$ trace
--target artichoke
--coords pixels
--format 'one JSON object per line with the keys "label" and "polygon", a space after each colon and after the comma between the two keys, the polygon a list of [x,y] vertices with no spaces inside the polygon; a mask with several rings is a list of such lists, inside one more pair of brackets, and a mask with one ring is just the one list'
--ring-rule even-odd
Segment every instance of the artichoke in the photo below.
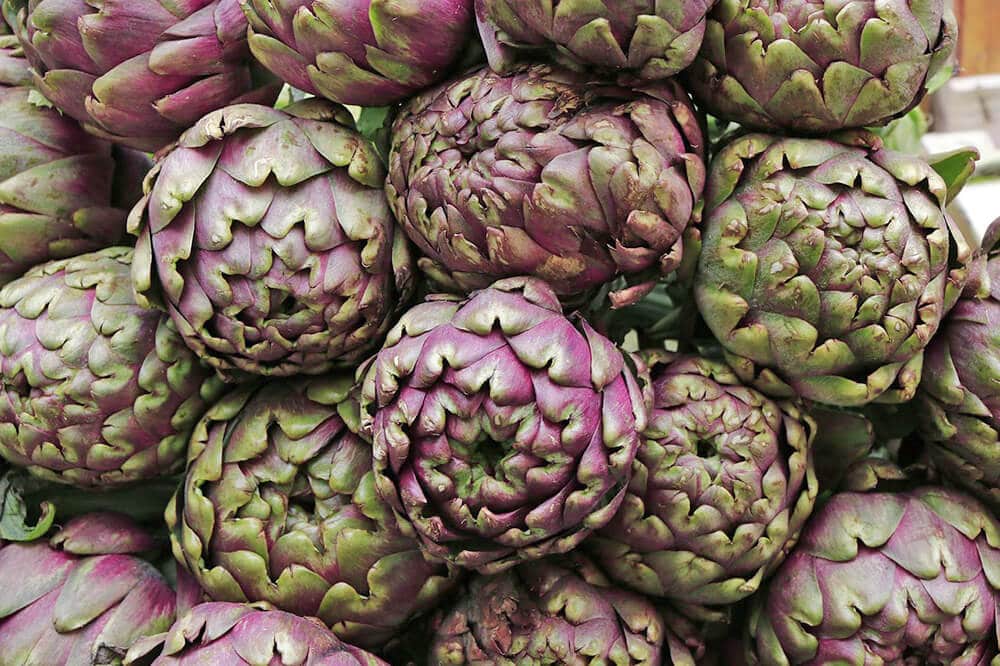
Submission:
{"label": "artichoke", "polygon": [[703,249],[695,280],[695,298],[705,321],[726,350],[730,363],[742,380],[775,397],[799,396],[831,405],[856,406],[876,401],[899,402],[912,399],[920,380],[923,351],[963,289],[971,250],[944,209],[947,194],[944,180],[922,159],[885,150],[876,136],[866,132],[852,132],[834,139],[799,139],[753,134],[737,139],[721,150],[711,165],[706,195]]}
{"label": "artichoke", "polygon": [[646,387],[632,360],[578,316],[564,317],[555,293],[541,280],[510,277],[464,300],[439,295],[409,310],[390,332],[385,345],[366,369],[363,388],[364,422],[374,438],[374,465],[377,489],[393,508],[404,531],[417,536],[429,555],[486,573],[496,573],[521,561],[569,551],[612,518],[624,498],[647,412]]}
{"label": "artichoke", "polygon": [[941,330],[928,347],[925,357],[925,370],[920,388],[921,434],[930,444],[927,449],[931,459],[950,480],[962,485],[982,499],[995,511],[1000,511],[1000,257],[999,248],[991,247],[1000,235],[1000,220],[993,225],[984,238],[984,264],[976,280],[970,280],[970,288],[943,323]]}
{"label": "artichoke", "polygon": [[774,577],[749,618],[751,664],[775,665],[804,664],[924,664],[985,665],[997,657],[997,594],[1000,589],[1000,533],[996,519],[976,501],[952,491],[930,487],[899,494],[875,493],[846,493],[835,495],[808,524],[799,544]]}
{"label": "artichoke", "polygon": [[484,287],[496,278],[529,275],[547,280],[561,296],[575,295],[602,285],[621,274],[639,278],[640,285],[616,294],[616,305],[628,304],[649,291],[657,279],[679,267],[683,256],[682,236],[699,214],[698,202],[704,186],[704,143],[701,123],[683,90],[672,80],[641,91],[592,85],[584,75],[540,66],[504,77],[484,69],[413,98],[394,123],[386,191],[397,218],[426,256],[419,264],[443,289],[464,292]]}
{"label": "artichoke", "polygon": [[697,101],[711,114],[758,129],[804,133],[819,133],[882,124],[905,114],[919,103],[932,79],[950,71],[957,40],[957,25],[948,3],[943,0],[721,0],[710,14],[701,51],[686,74],[689,86]]}
{"label": "artichoke", "polygon": [[154,548],[154,540],[122,515],[94,513],[73,519],[49,541],[8,544],[0,548],[0,585],[4,591],[0,601],[0,660],[4,664],[79,666],[120,663],[129,647],[140,638],[164,631],[174,622],[175,594],[161,575],[151,564],[135,556]]}
{"label": "artichoke", "polygon": [[34,71],[36,87],[63,112],[79,121],[88,131],[104,138],[145,151],[154,151],[166,145],[206,113],[232,103],[243,102],[273,103],[280,88],[251,58],[246,40],[247,22],[235,0],[4,0],[4,14],[22,43]]}
{"label": "artichoke", "polygon": [[412,617],[435,606],[450,586],[447,567],[425,561],[415,540],[400,533],[392,513],[375,491],[371,445],[355,434],[360,426],[357,402],[351,399],[352,377],[337,375],[292,382],[280,381],[239,389],[216,404],[198,425],[191,439],[190,460],[185,481],[166,517],[173,528],[173,550],[213,600],[267,602],[282,610],[323,620],[341,639],[366,647],[379,647],[393,637]]}
{"label": "artichoke", "polygon": [[198,419],[220,392],[223,384],[189,352],[167,316],[138,307],[134,300],[130,275],[131,248],[118,247],[38,266],[0,291],[0,455],[42,478],[83,487],[108,487],[171,473],[183,464],[188,438]]}
{"label": "artichoke", "polygon": [[590,553],[613,580],[649,595],[672,598],[684,604],[723,605],[734,603],[754,593],[792,547],[815,502],[818,486],[813,470],[811,446],[816,425],[796,402],[774,402],[755,390],[744,386],[724,363],[694,356],[653,353],[648,356],[651,363],[653,405],[623,506],[613,520],[586,543]]}
{"label": "artichoke", "polygon": [[239,0],[250,24],[248,40],[253,55],[273,72],[296,88],[340,103],[372,107],[393,104],[442,79],[461,55],[472,33],[472,0]]}
{"label": "artichoke", "polygon": [[623,3],[616,0],[604,0],[586,3],[553,0],[477,0],[477,18],[490,65],[497,71],[508,69],[516,62],[518,53],[536,51],[555,53],[571,63],[615,71],[625,70],[642,80],[658,80],[673,76],[690,65],[697,54],[705,33],[706,15],[717,0],[647,0]]}
{"label": "artichoke", "polygon": [[147,164],[134,154],[113,151],[111,145],[86,134],[75,121],[36,101],[35,93],[29,88],[32,76],[15,37],[0,37],[0,286],[20,276],[31,267],[49,260],[74,256],[116,244],[125,236],[127,210],[120,206],[133,204],[128,199],[140,183]]}
{"label": "artichoke", "polygon": [[571,665],[600,664],[661,666],[666,628],[652,603],[639,595],[614,587],[593,563],[577,554],[561,560],[557,558],[528,563],[498,575],[473,578],[467,591],[452,608],[439,617],[431,641],[429,663],[439,666],[518,666],[524,664],[564,664]]}
{"label": "artichoke", "polygon": [[236,666],[388,666],[382,660],[362,650],[343,643],[320,623],[314,619],[242,604],[216,602],[199,604],[182,616],[166,633],[139,641],[129,650],[124,663],[128,665],[179,666],[206,666],[213,665]]}
{"label": "artichoke", "polygon": [[209,114],[183,135],[175,149],[163,156],[146,180],[146,195],[129,217],[129,230],[139,236],[133,275],[140,302],[166,308],[188,345],[219,372],[236,377],[247,374],[275,376],[326,372],[335,364],[359,360],[384,333],[411,291],[412,261],[405,237],[395,224],[381,188],[385,173],[374,147],[353,129],[353,120],[342,106],[311,98],[280,110],[254,105],[236,105]]}

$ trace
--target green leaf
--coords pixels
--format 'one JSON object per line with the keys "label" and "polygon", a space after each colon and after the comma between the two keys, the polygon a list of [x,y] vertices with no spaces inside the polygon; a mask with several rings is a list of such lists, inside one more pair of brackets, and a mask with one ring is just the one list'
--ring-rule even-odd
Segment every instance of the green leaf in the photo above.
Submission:
{"label": "green leaf", "polygon": [[927,116],[918,106],[904,116],[893,121],[884,128],[876,128],[872,130],[881,137],[886,148],[899,152],[914,154],[922,154],[921,140],[930,127]]}
{"label": "green leaf", "polygon": [[15,471],[9,471],[0,478],[0,539],[8,541],[17,541],[21,542],[32,541],[42,537],[50,530],[55,518],[55,507],[50,501],[44,501],[39,504],[39,515],[34,525],[28,524],[28,508],[23,496],[23,475]]}
{"label": "green leaf", "polygon": [[954,200],[975,171],[976,163],[980,156],[978,150],[972,147],[968,147],[929,156],[928,161],[932,167],[945,181],[948,193],[947,204]]}

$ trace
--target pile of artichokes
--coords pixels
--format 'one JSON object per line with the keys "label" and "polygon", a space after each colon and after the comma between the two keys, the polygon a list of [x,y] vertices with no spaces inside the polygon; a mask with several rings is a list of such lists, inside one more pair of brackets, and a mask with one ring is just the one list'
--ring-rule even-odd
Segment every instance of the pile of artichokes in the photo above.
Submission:
{"label": "pile of artichokes", "polygon": [[2,0],[0,48],[0,665],[587,665],[1000,664],[1000,221],[976,239],[953,222],[947,207],[973,169],[974,150],[938,157],[895,151],[890,127],[954,70],[958,26],[945,0]]}

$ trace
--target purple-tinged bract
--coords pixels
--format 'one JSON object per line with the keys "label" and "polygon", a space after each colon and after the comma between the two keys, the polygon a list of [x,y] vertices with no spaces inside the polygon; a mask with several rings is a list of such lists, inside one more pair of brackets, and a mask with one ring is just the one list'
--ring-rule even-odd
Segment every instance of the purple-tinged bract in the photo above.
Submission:
{"label": "purple-tinged bract", "polygon": [[379,498],[374,482],[371,445],[358,436],[358,404],[352,397],[353,377],[333,374],[318,378],[278,381],[238,389],[214,405],[193,432],[186,478],[166,516],[173,530],[174,552],[213,600],[264,602],[297,615],[319,617],[343,640],[365,647],[380,647],[400,633],[402,627],[415,616],[437,605],[456,579],[445,565],[424,559],[416,539],[402,535],[389,506]]}
{"label": "purple-tinged bract", "polygon": [[166,308],[188,345],[210,365],[226,376],[316,374],[362,359],[390,326],[398,310],[406,305],[412,286],[412,260],[406,238],[393,219],[383,191],[384,169],[374,146],[356,131],[347,109],[326,100],[309,99],[279,110],[257,105],[236,105],[211,113],[183,135],[174,149],[163,156],[146,180],[146,197],[132,212],[128,229],[139,237],[133,275],[140,302]]}
{"label": "purple-tinged bract", "polygon": [[273,0],[239,0],[250,24],[248,40],[253,55],[274,73],[298,89],[344,104],[372,107],[389,105],[403,100],[448,75],[474,33],[472,0]]}
{"label": "purple-tinged bract", "polygon": [[297,616],[281,611],[264,609],[253,605],[219,602],[199,604],[185,614],[165,633],[138,641],[129,651],[123,664],[129,666],[388,666],[384,661],[360,649],[342,642],[316,619]]}
{"label": "purple-tinged bract", "polygon": [[155,547],[154,539],[125,517],[117,514],[93,513],[73,519],[49,541],[7,544],[0,547],[0,655],[4,664],[27,664],[73,666],[92,666],[96,664],[120,664],[130,646],[139,639],[165,631],[174,621],[176,595],[161,575],[152,565],[136,556]]}
{"label": "purple-tinged bract", "polygon": [[35,85],[54,105],[96,135],[140,150],[155,151],[170,143],[205,114],[226,105],[240,102],[273,103],[280,87],[251,57],[247,43],[247,22],[236,0],[4,0],[4,13],[24,47],[35,74]]}
{"label": "purple-tinged bract", "polygon": [[858,406],[874,402],[904,402],[913,398],[920,380],[924,349],[961,293],[967,276],[971,250],[945,210],[947,195],[945,182],[924,159],[883,149],[881,140],[869,132],[850,132],[826,139],[805,139],[753,134],[737,138],[719,152],[712,163],[707,187],[702,251],[695,281],[695,299],[706,322],[727,353],[727,359],[742,380],[773,396],[804,398],[833,405]]}
{"label": "purple-tinged bract", "polygon": [[524,561],[570,550],[612,518],[624,496],[647,413],[647,395],[631,359],[577,316],[564,316],[557,297],[545,283],[532,278],[510,278],[473,294],[465,301],[439,296],[409,310],[391,331],[385,345],[370,364],[363,384],[363,414],[373,435],[377,489],[395,511],[404,530],[417,536],[429,555],[489,574]]}
{"label": "purple-tinged bract", "polygon": [[618,666],[662,666],[667,628],[652,602],[637,594],[615,587],[592,562],[578,555],[527,563],[501,574],[474,578],[465,593],[450,610],[439,614],[432,638],[428,663],[440,666],[515,666],[523,664],[614,664]]}
{"label": "purple-tinged bract", "polygon": [[724,363],[697,357],[652,352],[647,358],[651,361],[653,405],[623,505],[611,522],[584,545],[613,580],[649,595],[674,599],[680,603],[716,606],[731,604],[753,594],[792,548],[814,504],[819,487],[813,472],[811,446],[816,427],[798,402],[771,400],[756,390],[743,385]]}
{"label": "purple-tinged bract", "polygon": [[1000,587],[1000,529],[994,516],[979,503],[961,493],[930,487],[902,493],[845,493],[834,495],[809,522],[796,549],[774,576],[749,617],[749,643],[751,663],[772,666],[841,664],[947,664],[953,666],[985,666],[997,657],[997,606]]}
{"label": "purple-tinged bract", "polygon": [[183,464],[191,431],[210,403],[221,393],[222,385],[185,345],[167,316],[136,305],[130,276],[131,248],[116,247],[38,266],[0,291],[0,455],[44,479],[85,487],[105,487],[135,482],[176,472]]}
{"label": "purple-tinged bract", "polygon": [[477,0],[476,9],[480,31],[490,64],[497,71],[508,69],[524,56],[537,58],[547,54],[576,65],[604,70],[608,73],[626,72],[641,80],[659,80],[674,76],[691,64],[698,52],[705,34],[706,16],[716,0],[600,0],[584,3],[567,0]]}
{"label": "purple-tinged bract", "polygon": [[463,292],[484,287],[496,278],[529,275],[547,280],[560,296],[574,296],[624,275],[637,285],[612,295],[619,306],[639,299],[660,277],[671,274],[682,264],[685,232],[698,220],[705,177],[702,125],[685,92],[672,80],[635,90],[595,84],[583,74],[540,66],[503,76],[483,68],[412,99],[394,123],[386,192],[398,220],[426,257],[419,264],[444,290]]}
{"label": "purple-tinged bract", "polygon": [[701,52],[685,75],[692,93],[705,110],[721,118],[758,129],[813,134],[883,124],[908,112],[920,102],[933,78],[950,70],[957,41],[957,25],[946,0],[721,0],[709,16]]}

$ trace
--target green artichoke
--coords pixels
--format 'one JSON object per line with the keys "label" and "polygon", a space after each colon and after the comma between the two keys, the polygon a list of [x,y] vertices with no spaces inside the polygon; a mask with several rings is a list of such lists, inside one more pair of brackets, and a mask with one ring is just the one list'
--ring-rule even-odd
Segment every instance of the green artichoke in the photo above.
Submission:
{"label": "green artichoke", "polygon": [[615,518],[584,545],[613,580],[649,595],[671,598],[683,604],[730,605],[756,592],[764,578],[775,569],[794,544],[813,507],[818,491],[811,450],[816,425],[796,402],[774,402],[752,388],[745,387],[724,363],[693,356],[652,353],[648,357],[651,362],[653,404],[643,442],[634,461],[632,479],[622,506]]}
{"label": "green artichoke", "polygon": [[282,381],[240,388],[216,404],[199,423],[191,439],[190,458],[186,478],[166,517],[173,530],[174,553],[214,600],[240,602],[268,602],[282,610],[323,620],[341,639],[366,647],[381,647],[414,616],[435,606],[454,580],[445,566],[425,561],[415,540],[400,533],[390,508],[376,494],[370,444],[358,437],[359,416],[357,402],[351,399],[352,377],[338,375],[292,382]]}
{"label": "green artichoke", "polygon": [[772,666],[799,664],[838,664],[861,666],[876,664],[949,664],[955,666],[996,664],[998,595],[1000,588],[1000,529],[994,516],[971,498],[941,488],[924,488],[906,493],[846,493],[835,495],[810,521],[799,544],[769,584],[766,594],[759,598],[749,620],[751,663]]}
{"label": "green artichoke", "polygon": [[639,284],[615,294],[616,305],[631,303],[649,291],[659,278],[679,268],[683,255],[683,235],[700,216],[699,202],[704,186],[704,142],[700,119],[680,85],[670,80],[640,91],[593,84],[585,75],[540,66],[505,76],[483,69],[415,97],[403,110],[393,126],[386,192],[398,220],[425,255],[419,266],[446,291],[466,292],[489,285],[495,278],[528,275],[547,280],[562,297],[576,295],[624,275]]}
{"label": "green artichoke", "polygon": [[78,121],[92,134],[151,153],[167,145],[206,113],[235,102],[273,103],[281,87],[251,57],[246,40],[247,22],[235,0],[3,0],[4,15],[20,39],[33,69],[36,88],[60,110]]}
{"label": "green artichoke", "polygon": [[970,280],[970,288],[944,322],[941,330],[927,349],[924,374],[919,393],[921,433],[929,445],[927,449],[931,459],[949,479],[965,487],[986,502],[995,511],[1000,511],[1000,247],[992,247],[1000,236],[1000,220],[993,225],[984,238],[985,255],[976,280]]}
{"label": "green artichoke", "polygon": [[124,662],[127,666],[388,666],[385,662],[362,650],[343,643],[317,620],[243,604],[215,602],[199,604],[182,616],[166,633],[138,641],[128,652]]}
{"label": "green artichoke", "polygon": [[237,377],[246,374],[277,376],[326,373],[335,364],[360,360],[385,332],[411,292],[411,257],[405,237],[395,224],[382,191],[384,171],[374,147],[353,129],[353,121],[344,107],[318,99],[309,99],[278,110],[256,105],[234,105],[208,115],[183,135],[175,149],[164,155],[147,179],[145,199],[131,212],[128,229],[139,237],[133,275],[141,303],[165,307],[188,345],[221,374]]}
{"label": "green artichoke", "polygon": [[523,561],[569,551],[612,518],[624,498],[648,410],[644,370],[634,368],[632,360],[578,316],[564,317],[557,297],[546,283],[532,278],[510,278],[473,294],[465,301],[439,295],[409,310],[390,332],[384,348],[373,359],[364,378],[363,400],[365,423],[374,438],[374,467],[378,491],[391,504],[405,532],[416,536],[430,555],[484,573],[495,573]]}
{"label": "green artichoke", "polygon": [[108,487],[172,473],[182,466],[190,434],[200,416],[220,393],[223,384],[187,349],[168,317],[135,304],[130,275],[131,249],[118,247],[38,266],[0,291],[0,455],[42,478],[83,487]]}
{"label": "green artichoke", "polygon": [[8,544],[0,547],[0,585],[4,591],[0,603],[0,662],[6,665],[69,666],[93,666],[99,664],[120,664],[130,646],[141,638],[165,631],[174,620],[176,595],[161,575],[152,565],[136,556],[154,548],[154,539],[120,514],[94,513],[74,519],[48,541]]}
{"label": "green artichoke", "polygon": [[721,0],[710,14],[701,51],[686,74],[688,84],[697,101],[711,114],[757,129],[805,133],[818,133],[883,124],[906,113],[920,102],[931,79],[950,70],[957,41],[957,25],[948,3],[943,0]]}
{"label": "green artichoke", "polygon": [[742,380],[775,397],[799,396],[831,405],[858,406],[874,401],[897,402],[913,399],[920,380],[924,349],[963,289],[971,250],[944,209],[947,194],[944,180],[922,159],[885,150],[876,136],[866,132],[852,132],[834,139],[802,139],[753,134],[739,138],[722,149],[711,166],[707,188],[703,248],[695,280],[695,298],[705,321],[726,350],[729,362]]}
{"label": "green artichoke", "polygon": [[127,199],[136,191],[147,166],[146,162],[131,154],[113,152],[111,145],[86,134],[76,122],[44,104],[30,88],[32,76],[15,37],[3,35],[0,39],[0,286],[20,276],[31,267],[49,260],[74,256],[112,245],[124,239],[128,206],[135,202]]}
{"label": "green artichoke", "polygon": [[280,0],[239,0],[250,26],[248,39],[253,55],[274,73],[298,89],[342,103],[370,107],[379,107],[399,102],[445,77],[461,55],[474,30],[472,0]]}
{"label": "green artichoke", "polygon": [[676,75],[694,61],[705,33],[706,15],[717,0],[644,0],[624,3],[616,0],[604,0],[584,3],[554,0],[477,0],[477,15],[480,31],[491,67],[498,72],[508,69],[518,60],[519,53],[548,52],[579,65],[633,73],[641,80],[660,80]]}
{"label": "green artichoke", "polygon": [[439,617],[431,639],[429,663],[439,666],[517,666],[531,664],[565,664],[570,665],[601,664],[659,666],[663,663],[666,628],[652,603],[637,594],[614,587],[593,563],[577,554],[564,559],[557,558],[527,563],[499,575],[473,578],[467,591],[452,608]]}

